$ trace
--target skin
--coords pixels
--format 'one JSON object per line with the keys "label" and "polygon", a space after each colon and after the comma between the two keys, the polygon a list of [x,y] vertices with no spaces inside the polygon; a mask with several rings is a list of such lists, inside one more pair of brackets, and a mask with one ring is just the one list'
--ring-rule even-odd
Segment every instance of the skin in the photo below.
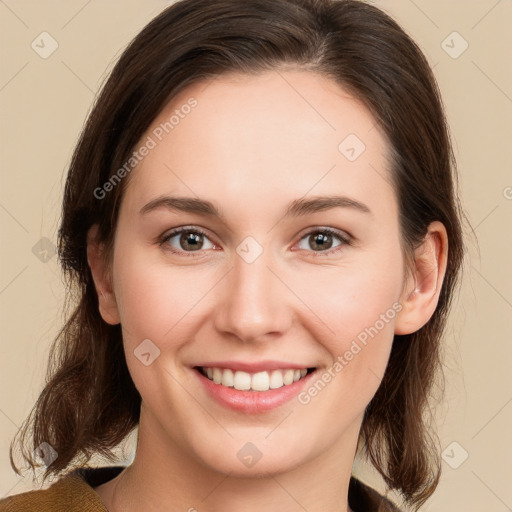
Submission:
{"label": "skin", "polygon": [[[100,314],[110,325],[121,322],[128,368],[143,400],[135,461],[115,479],[95,489],[111,512],[195,510],[202,512],[271,511],[347,512],[348,486],[364,411],[375,393],[386,368],[394,335],[414,332],[428,321],[436,307],[446,267],[447,239],[443,224],[432,222],[422,247],[418,248],[410,275],[404,272],[396,196],[389,180],[387,140],[363,105],[329,79],[310,72],[287,69],[253,76],[224,75],[211,82],[187,86],[159,115],[141,141],[193,95],[199,104],[133,169],[121,206],[115,237],[111,275],[101,259],[103,246],[95,241],[96,225],[89,232],[88,257],[98,294]],[[210,399],[190,367],[205,360],[280,360],[317,367],[320,375],[348,350],[354,338],[398,302],[402,310],[305,406],[294,399],[268,413],[246,414],[228,409]],[[162,194],[197,197],[211,201],[224,213],[225,222],[197,214],[160,209],[140,216],[139,209]],[[371,213],[340,207],[284,219],[285,208],[291,200],[334,194],[344,195],[367,205]],[[179,235],[160,246],[158,240],[179,226],[199,227],[208,234],[198,252],[180,244]],[[356,134],[367,148],[354,162],[349,161],[337,148],[348,134]],[[314,234],[326,226],[353,236],[351,246],[334,236],[325,249],[315,249]],[[235,251],[247,236],[254,237],[264,252],[250,264]],[[151,339],[161,354],[147,367],[133,354],[143,339]],[[245,467],[236,454],[247,442],[253,443],[263,455],[253,467]]]}

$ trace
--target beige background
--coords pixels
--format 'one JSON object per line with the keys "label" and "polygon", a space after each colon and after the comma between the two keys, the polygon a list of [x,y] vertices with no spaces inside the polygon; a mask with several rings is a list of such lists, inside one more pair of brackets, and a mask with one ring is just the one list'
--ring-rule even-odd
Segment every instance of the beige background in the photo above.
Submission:
{"label": "beige background", "polygon": [[[462,201],[479,242],[470,237],[461,296],[456,302],[446,338],[446,398],[439,410],[439,430],[447,463],[443,461],[443,476],[438,491],[422,511],[504,511],[512,509],[512,444],[509,437],[512,430],[512,273],[510,269],[512,258],[512,75],[510,66],[512,14],[512,0],[382,0],[374,3],[391,13],[422,47],[436,73],[445,102],[459,164]],[[104,1],[98,0],[0,0],[0,46],[2,53],[0,84],[2,167],[0,196],[1,262],[0,285],[1,323],[0,399],[0,497],[34,488],[29,474],[23,478],[13,474],[8,461],[8,444],[33,404],[43,384],[48,348],[60,325],[63,288],[56,256],[51,253],[55,242],[64,177],[71,153],[95,94],[114,61],[131,38],[170,2],[155,0]],[[45,30],[59,43],[56,51],[44,60],[30,45]],[[47,263],[34,255],[42,237],[46,237]],[[359,463],[356,470],[367,480],[376,483],[375,476]],[[464,47],[464,40],[470,46],[456,58]],[[470,455],[461,465],[465,451]],[[125,457],[130,460],[130,443]]]}

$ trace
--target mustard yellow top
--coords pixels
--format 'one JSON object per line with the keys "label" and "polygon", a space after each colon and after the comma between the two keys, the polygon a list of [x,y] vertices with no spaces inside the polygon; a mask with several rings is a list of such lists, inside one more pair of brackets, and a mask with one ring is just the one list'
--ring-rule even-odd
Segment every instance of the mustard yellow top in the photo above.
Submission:
{"label": "mustard yellow top", "polygon": [[[8,497],[0,500],[0,512],[108,512],[100,497],[93,488],[98,486],[114,478],[123,470],[125,466],[109,466],[93,468],[78,468],[63,476],[46,489],[42,490],[34,490]],[[354,512],[401,512],[394,505],[375,491],[352,476],[350,481],[349,492],[349,503]]]}
{"label": "mustard yellow top", "polygon": [[93,488],[113,478],[125,468],[118,466],[100,468],[79,468],[63,476],[46,489],[42,490],[34,490],[8,497],[0,501],[0,512],[89,512],[108,512],[100,497]]}

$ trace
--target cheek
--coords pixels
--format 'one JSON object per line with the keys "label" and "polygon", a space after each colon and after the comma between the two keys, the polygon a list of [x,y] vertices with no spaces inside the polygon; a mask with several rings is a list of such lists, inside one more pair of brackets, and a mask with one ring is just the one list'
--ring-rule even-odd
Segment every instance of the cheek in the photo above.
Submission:
{"label": "cheek", "polygon": [[[399,302],[403,276],[402,258],[399,251],[390,251],[379,256],[366,259],[335,269],[330,268],[323,274],[317,271],[309,277],[303,273],[300,292],[305,302],[321,321],[316,321],[316,338],[324,347],[331,357],[331,368],[319,377],[320,382],[311,391],[314,396],[321,388],[324,399],[333,406],[319,411],[320,416],[326,411],[337,409],[342,402],[346,412],[361,413],[375,393],[385,372],[393,340],[395,321],[402,307]],[[306,389],[305,402],[311,397]],[[328,381],[325,393],[323,382]]]}
{"label": "cheek", "polygon": [[[194,316],[198,303],[208,290],[208,284],[199,275],[198,267],[190,267],[190,271],[174,268],[161,263],[152,263],[145,252],[135,250],[129,253],[125,252],[115,263],[114,282],[122,328],[127,365],[134,384],[145,401],[153,411],[159,410],[163,411],[170,410],[170,403],[174,410],[184,411],[191,405],[187,401],[188,395],[181,393],[177,382],[183,378],[175,364],[176,355],[183,346],[193,339],[194,329]],[[180,431],[179,417],[176,417],[171,430],[176,433]],[[145,365],[142,353],[150,353]]]}
{"label": "cheek", "polygon": [[299,397],[299,403],[305,404],[312,422],[323,424],[331,423],[335,436],[340,435],[347,426],[361,417],[380,385],[386,369],[393,341],[395,320],[401,308],[400,303],[396,301],[397,294],[390,292],[389,288],[372,286],[371,293],[364,292],[332,295],[330,302],[336,303],[332,310],[321,309],[325,322],[329,324],[334,333],[330,333],[319,339],[330,356],[330,363],[328,368],[320,370],[318,376]]}
{"label": "cheek", "polygon": [[402,287],[403,273],[401,256],[398,254],[392,257],[363,258],[359,261],[350,262],[338,268],[315,269],[310,272],[302,272],[297,287],[297,293],[322,323],[327,334],[324,338],[331,354],[338,354],[347,350],[347,343],[359,336],[363,339],[368,330],[374,331],[374,327],[386,337],[392,337],[397,310],[401,308],[398,302]]}
{"label": "cheek", "polygon": [[152,264],[144,253],[124,254],[117,262],[116,271],[114,275],[115,288],[121,322],[129,343],[134,343],[146,338],[157,340],[162,343],[166,340],[179,340],[183,330],[198,304],[208,291],[209,283],[206,273],[198,266],[192,266],[187,269],[175,269],[160,262]]}

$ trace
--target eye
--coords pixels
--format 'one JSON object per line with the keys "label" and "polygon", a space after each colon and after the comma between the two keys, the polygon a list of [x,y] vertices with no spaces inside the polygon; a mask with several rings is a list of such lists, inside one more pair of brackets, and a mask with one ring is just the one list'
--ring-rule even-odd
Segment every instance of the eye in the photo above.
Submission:
{"label": "eye", "polygon": [[[176,228],[162,238],[159,243],[162,246],[173,253],[183,255],[189,257],[197,257],[201,256],[201,251],[209,249],[215,249],[219,248],[213,243],[212,243],[205,232],[198,228],[185,226],[186,227]],[[298,245],[300,249],[315,253],[313,256],[328,256],[341,250],[347,245],[352,245],[352,237],[346,233],[326,227],[312,229],[302,237]]]}
{"label": "eye", "polygon": [[[312,254],[315,256],[326,255],[326,253],[329,255],[343,249],[347,245],[351,245],[352,239],[348,234],[330,228],[325,227],[321,228],[317,228],[308,232],[301,240],[298,248],[311,251],[321,254]],[[336,238],[339,242],[336,246],[335,244]]]}
{"label": "eye", "polygon": [[175,229],[163,237],[159,244],[174,253],[182,254],[193,257],[200,255],[190,254],[185,254],[188,253],[199,252],[208,249],[216,248],[203,231],[197,228],[187,227],[184,227]]}

